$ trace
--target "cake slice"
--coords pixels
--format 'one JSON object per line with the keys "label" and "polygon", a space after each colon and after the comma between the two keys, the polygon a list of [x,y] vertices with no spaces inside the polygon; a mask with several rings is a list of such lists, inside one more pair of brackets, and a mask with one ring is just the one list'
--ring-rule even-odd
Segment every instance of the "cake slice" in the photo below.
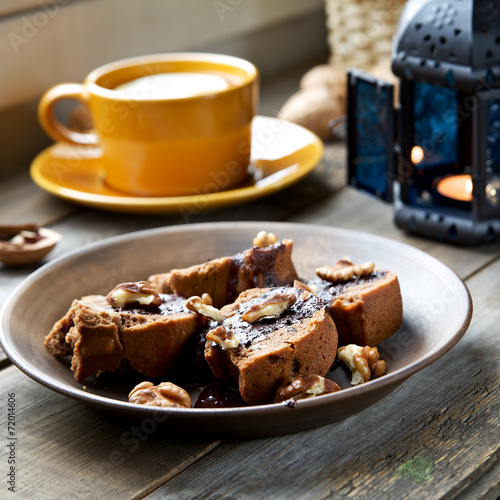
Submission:
{"label": "cake slice", "polygon": [[318,297],[328,308],[337,328],[340,346],[352,344],[363,346],[375,346],[398,331],[402,322],[402,298],[398,279],[396,273],[386,270],[376,270],[373,263],[355,266],[346,256],[334,266],[326,266],[317,270],[318,277],[309,281],[308,285],[315,288]]}
{"label": "cake slice", "polygon": [[76,380],[81,382],[91,375],[97,375],[106,371],[114,372],[121,366],[123,351],[123,346],[120,340],[120,316],[114,311],[105,307],[105,297],[95,296],[89,296],[76,303],[73,308],[74,312],[72,319],[73,326],[69,330],[65,339],[72,347],[72,361],[71,366]]}
{"label": "cake slice", "polygon": [[255,245],[249,249],[232,256],[218,258],[201,264],[182,269],[174,269],[167,273],[152,275],[148,280],[152,287],[160,293],[171,293],[180,295],[186,298],[193,296],[200,296],[206,293],[211,296],[214,306],[218,308],[235,300],[242,291],[252,288],[259,288],[291,284],[297,279],[297,273],[291,259],[293,244],[292,240],[285,240],[264,246]]}
{"label": "cake slice", "polygon": [[[130,368],[147,376],[159,377],[175,368],[190,336],[205,324],[206,318],[187,310],[185,299],[174,295],[158,294],[149,288],[145,282],[138,282],[143,284],[139,294],[137,283],[120,284],[106,297],[102,295],[90,295],[74,301],[67,314],[55,324],[45,340],[45,344],[51,354],[58,356],[72,356],[72,368],[76,380],[80,382],[91,376],[107,371],[112,372],[122,368]],[[137,296],[149,297],[154,294],[155,298],[153,303],[139,302]],[[113,299],[113,293],[120,299]]]}
{"label": "cake slice", "polygon": [[61,319],[56,322],[45,339],[44,345],[53,356],[58,356],[63,357],[72,355],[73,351],[71,344],[66,341],[66,336],[74,324],[73,318],[74,318],[76,308],[81,301],[74,300],[66,314]]}
{"label": "cake slice", "polygon": [[337,333],[335,325],[325,305],[313,294],[306,290],[288,286],[268,288],[255,288],[242,292],[234,303],[220,309],[223,318],[221,323],[211,322],[206,338],[205,358],[216,377],[237,388],[245,401],[253,405],[273,402],[276,390],[281,381],[310,374],[325,375],[333,363],[336,355],[337,343]]}
{"label": "cake slice", "polygon": [[186,300],[179,296],[162,294],[162,305],[158,313],[146,313],[140,309],[124,310],[120,312],[122,324],[120,331],[120,336],[123,346],[123,359],[127,361],[132,369],[151,377],[160,377],[177,367],[189,339],[205,322],[205,318],[186,309]]}

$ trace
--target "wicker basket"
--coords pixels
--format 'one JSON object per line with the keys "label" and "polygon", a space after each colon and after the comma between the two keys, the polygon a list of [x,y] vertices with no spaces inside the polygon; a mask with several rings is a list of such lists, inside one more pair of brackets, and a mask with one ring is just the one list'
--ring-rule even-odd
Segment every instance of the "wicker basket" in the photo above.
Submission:
{"label": "wicker basket", "polygon": [[327,17],[328,39],[331,55],[329,63],[346,67],[357,67],[363,69],[368,69],[380,63],[387,63],[390,59],[392,44],[392,38],[396,31],[397,25],[405,0],[325,0],[325,5]]}

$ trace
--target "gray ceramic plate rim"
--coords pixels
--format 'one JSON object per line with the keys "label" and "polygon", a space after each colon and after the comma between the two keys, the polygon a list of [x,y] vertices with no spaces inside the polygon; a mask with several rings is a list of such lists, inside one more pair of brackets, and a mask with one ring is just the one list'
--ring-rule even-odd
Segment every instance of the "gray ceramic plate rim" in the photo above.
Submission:
{"label": "gray ceramic plate rim", "polygon": [[277,233],[284,238],[291,229],[315,234],[323,233],[340,238],[355,238],[362,242],[368,242],[372,245],[387,244],[407,253],[411,258],[433,266],[448,279],[453,281],[457,291],[464,296],[461,326],[455,332],[449,332],[447,340],[437,349],[431,350],[414,362],[367,383],[313,399],[299,401],[297,407],[310,410],[327,405],[339,405],[349,400],[357,400],[377,391],[391,391],[412,375],[436,361],[456,345],[466,332],[472,318],[472,301],[467,287],[454,271],[427,253],[406,244],[380,236],[355,230],[309,224],[270,222],[238,222],[202,223],[145,230],[112,237],[71,252],[49,262],[27,277],[12,293],[0,311],[0,343],[11,362],[32,379],[56,392],[80,401],[91,406],[121,414],[125,416],[143,418],[155,412],[162,412],[174,416],[188,416],[190,421],[209,417],[217,419],[234,418],[241,416],[251,417],[274,416],[290,412],[290,408],[283,404],[271,404],[259,406],[236,408],[206,409],[148,408],[86,392],[83,387],[76,389],[42,372],[16,347],[8,327],[9,318],[25,292],[36,280],[67,262],[76,261],[84,255],[91,253],[98,253],[100,249],[120,246],[132,240],[145,239],[167,233],[191,233],[204,230],[209,226],[229,233],[236,227],[251,234],[263,228]]}

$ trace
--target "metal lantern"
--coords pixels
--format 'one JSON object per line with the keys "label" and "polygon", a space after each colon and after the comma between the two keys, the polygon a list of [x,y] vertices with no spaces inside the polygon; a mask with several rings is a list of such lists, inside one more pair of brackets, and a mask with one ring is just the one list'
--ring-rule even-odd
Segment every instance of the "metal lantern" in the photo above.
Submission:
{"label": "metal lantern", "polygon": [[349,183],[394,203],[395,222],[398,227],[420,235],[463,244],[476,244],[500,239],[500,3],[492,0],[410,0],[404,8],[393,43],[392,70],[399,79],[399,104],[395,112],[393,105],[393,86],[354,69],[348,73],[348,119]]}

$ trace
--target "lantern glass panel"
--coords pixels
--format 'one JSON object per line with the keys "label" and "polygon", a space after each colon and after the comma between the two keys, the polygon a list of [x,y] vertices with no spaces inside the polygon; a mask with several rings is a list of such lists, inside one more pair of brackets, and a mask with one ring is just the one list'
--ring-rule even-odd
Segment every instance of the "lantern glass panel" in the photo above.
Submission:
{"label": "lantern glass panel", "polygon": [[387,201],[392,201],[392,174],[394,159],[393,145],[394,141],[393,85],[377,80],[361,71],[354,70],[349,75],[349,107],[348,111],[349,159],[349,182],[357,187]]}
{"label": "lantern glass panel", "polygon": [[422,149],[423,158],[418,164],[418,168],[422,168],[452,164],[457,162],[458,150],[457,144],[458,140],[458,116],[457,101],[458,93],[456,89],[436,86],[431,84],[420,82],[414,82],[414,144]]}
{"label": "lantern glass panel", "polygon": [[[405,202],[412,206],[425,208],[436,207],[470,210],[470,199],[473,185],[462,174],[467,171],[466,156],[461,152],[466,142],[467,128],[459,116],[459,103],[462,96],[457,89],[417,81],[409,83],[411,91],[407,95],[410,100],[410,109],[406,115],[411,124],[411,128],[409,148],[406,153],[412,169],[411,179],[407,184],[405,194]],[[455,175],[453,179],[444,179]]]}

